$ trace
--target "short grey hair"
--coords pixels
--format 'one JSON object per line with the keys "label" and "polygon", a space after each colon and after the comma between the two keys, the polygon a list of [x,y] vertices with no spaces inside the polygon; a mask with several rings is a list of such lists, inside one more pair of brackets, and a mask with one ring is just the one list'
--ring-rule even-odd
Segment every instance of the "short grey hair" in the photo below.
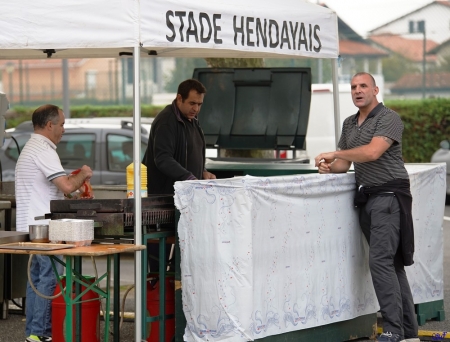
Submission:
{"label": "short grey hair", "polygon": [[41,128],[41,129],[45,128],[46,124],[50,121],[55,124],[58,123],[59,117],[59,113],[61,109],[58,106],[50,104],[46,104],[39,107],[34,111],[32,115],[32,119],[33,127],[36,128]]}

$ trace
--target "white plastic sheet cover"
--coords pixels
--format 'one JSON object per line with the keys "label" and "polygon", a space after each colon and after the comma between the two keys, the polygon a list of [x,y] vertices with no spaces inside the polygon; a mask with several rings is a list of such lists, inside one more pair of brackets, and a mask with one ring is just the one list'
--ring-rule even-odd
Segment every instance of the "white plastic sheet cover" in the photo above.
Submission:
{"label": "white plastic sheet cover", "polygon": [[446,175],[446,164],[407,164],[407,168],[410,176],[411,190],[413,197],[413,214],[415,233],[415,251],[414,264],[406,269],[407,274],[413,295],[415,304],[435,301],[444,299],[443,268],[443,218],[445,210]]}
{"label": "white plastic sheet cover", "polygon": [[313,327],[349,319],[357,316],[377,312],[378,305],[371,281],[366,258],[367,246],[356,223],[356,211],[351,207],[354,185],[354,175],[335,175],[329,176],[305,175],[263,178],[247,177],[213,181],[176,182],[175,202],[181,213],[178,231],[180,240],[183,298],[183,308],[187,320],[186,339],[190,341],[228,339],[232,341],[245,341],[285,332]]}
{"label": "white plastic sheet cover", "polygon": [[[187,323],[184,339],[188,341],[213,341],[217,340],[242,341],[256,339],[271,335],[323,325],[377,312],[379,308],[368,268],[368,247],[359,227],[356,209],[352,205],[354,185],[354,174],[334,175],[310,174],[267,178],[247,177],[209,181],[187,181],[175,183],[175,203],[181,214],[178,231],[180,241],[183,299],[183,308]],[[416,244],[415,264],[407,269],[416,304],[443,299],[442,238],[442,219],[444,211],[445,169],[443,165],[423,164],[409,166],[414,202],[413,208]]]}
{"label": "white plastic sheet cover", "polygon": [[[96,49],[118,47],[134,47],[139,43],[139,9],[137,0],[98,0],[94,1],[82,0],[65,0],[61,1],[47,0],[19,0],[15,1],[5,0],[0,0],[1,7],[0,26],[0,49],[51,49],[92,48]],[[25,50],[22,55],[27,55]]]}
{"label": "white plastic sheet cover", "polygon": [[[228,55],[224,50],[234,51],[234,56],[248,56],[248,52],[258,52],[260,56],[266,54],[273,54],[322,58],[338,58],[338,42],[337,15],[330,9],[301,0],[261,1],[244,1],[238,0],[216,1],[205,0],[191,1],[167,0],[153,0],[151,1],[141,1],[141,39],[144,48],[155,49],[161,56],[171,56],[181,54],[192,54],[191,50],[200,49],[196,52],[198,56],[211,56],[224,57]],[[189,47],[189,51],[180,51],[180,49]]]}

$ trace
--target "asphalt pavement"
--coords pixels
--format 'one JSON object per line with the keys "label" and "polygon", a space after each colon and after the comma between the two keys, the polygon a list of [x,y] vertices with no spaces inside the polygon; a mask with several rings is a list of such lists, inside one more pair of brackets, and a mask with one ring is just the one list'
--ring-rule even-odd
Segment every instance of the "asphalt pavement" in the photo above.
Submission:
{"label": "asphalt pavement", "polygon": [[[419,333],[421,341],[450,341],[450,247],[450,209],[450,205],[445,206],[445,214],[443,223],[444,243],[444,297],[445,321],[428,320],[425,324],[419,327]],[[134,287],[134,254],[125,254],[121,256],[120,279],[121,288],[120,297],[120,307],[125,313],[119,331],[121,342],[135,342],[135,337],[134,310],[135,306]],[[21,342],[25,341],[25,318],[20,307],[10,302],[8,318],[4,320],[0,320],[0,342]],[[95,263],[89,258],[83,258],[83,273],[91,275],[100,274],[104,273],[106,269],[104,258],[96,258]],[[105,322],[102,318],[100,321],[100,333],[101,337],[100,341],[103,341],[103,330]],[[360,342],[372,340],[365,338],[355,340]],[[444,340],[441,337],[444,332],[449,332]],[[113,331],[113,323],[110,321],[110,331]],[[108,341],[114,341],[114,339],[111,333]],[[378,326],[381,326],[382,320],[380,316]],[[15,302],[20,305],[20,299]]]}

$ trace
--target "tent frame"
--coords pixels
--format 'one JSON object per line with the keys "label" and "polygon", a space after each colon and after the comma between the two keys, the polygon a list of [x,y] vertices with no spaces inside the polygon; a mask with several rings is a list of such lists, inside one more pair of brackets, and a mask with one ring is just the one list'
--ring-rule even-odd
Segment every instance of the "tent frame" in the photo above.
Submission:
{"label": "tent frame", "polygon": [[[135,229],[134,233],[136,245],[142,245],[142,214],[141,207],[142,201],[140,188],[141,180],[141,161],[136,156],[141,156],[140,131],[141,120],[140,89],[140,66],[141,46],[135,46],[133,52],[134,63],[133,104],[133,123],[134,121],[133,130],[134,143],[133,146],[133,158],[134,170],[140,170],[134,173],[135,214]],[[142,324],[142,318],[143,312],[141,304],[144,290],[142,286],[142,275],[143,253],[136,251],[135,256],[135,341],[141,340]],[[339,90],[338,79],[338,59],[331,59],[332,64],[333,92],[333,97],[335,132],[335,143],[337,148],[340,132]]]}

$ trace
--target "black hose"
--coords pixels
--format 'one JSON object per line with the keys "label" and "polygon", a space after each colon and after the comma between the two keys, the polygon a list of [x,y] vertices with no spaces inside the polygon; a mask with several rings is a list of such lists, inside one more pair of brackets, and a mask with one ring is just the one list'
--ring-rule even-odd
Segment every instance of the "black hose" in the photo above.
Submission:
{"label": "black hose", "polygon": [[16,139],[12,136],[11,135],[11,139],[15,142],[18,152],[19,157],[21,152],[21,151],[18,143]]}
{"label": "black hose", "polygon": [[11,300],[15,306],[16,306],[21,309],[23,309],[23,305],[18,304],[14,299],[11,299]]}
{"label": "black hose", "polygon": [[[18,143],[16,139],[12,136],[11,137],[11,138],[15,143],[18,153],[18,156],[20,156],[21,151]],[[3,175],[1,163],[1,159],[0,161],[0,182],[3,182]]]}

